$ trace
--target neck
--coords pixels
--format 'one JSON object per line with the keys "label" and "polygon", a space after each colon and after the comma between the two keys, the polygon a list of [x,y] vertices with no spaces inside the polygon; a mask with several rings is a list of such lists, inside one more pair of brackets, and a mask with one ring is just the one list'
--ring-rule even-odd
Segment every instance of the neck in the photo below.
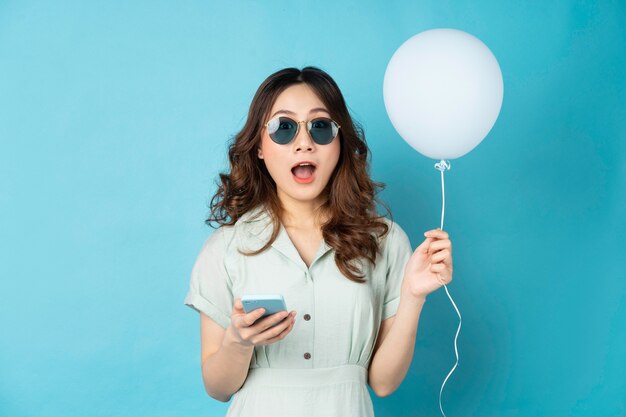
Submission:
{"label": "neck", "polygon": [[283,210],[282,218],[281,220],[285,228],[298,228],[305,229],[320,228],[322,223],[323,217],[320,209],[323,200],[321,198],[317,198],[314,200],[296,200],[288,197],[281,193],[279,193],[279,197]]}

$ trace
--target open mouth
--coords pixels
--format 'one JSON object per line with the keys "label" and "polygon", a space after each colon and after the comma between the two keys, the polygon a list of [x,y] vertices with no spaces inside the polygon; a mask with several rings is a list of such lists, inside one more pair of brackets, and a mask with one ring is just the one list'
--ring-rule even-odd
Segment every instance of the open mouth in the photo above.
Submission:
{"label": "open mouth", "polygon": [[317,167],[311,162],[301,162],[293,166],[291,170],[297,182],[311,182],[314,178],[314,173]]}

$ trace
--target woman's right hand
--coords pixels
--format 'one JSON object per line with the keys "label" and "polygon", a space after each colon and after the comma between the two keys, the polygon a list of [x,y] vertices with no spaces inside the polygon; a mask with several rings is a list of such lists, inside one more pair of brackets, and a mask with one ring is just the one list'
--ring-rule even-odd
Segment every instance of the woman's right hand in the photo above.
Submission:
{"label": "woman's right hand", "polygon": [[282,311],[260,319],[265,312],[263,308],[256,309],[246,314],[243,308],[240,298],[236,298],[234,303],[231,315],[231,322],[229,329],[236,342],[241,345],[247,347],[272,344],[283,339],[292,330],[294,325],[296,312],[292,310],[290,314],[286,311]]}

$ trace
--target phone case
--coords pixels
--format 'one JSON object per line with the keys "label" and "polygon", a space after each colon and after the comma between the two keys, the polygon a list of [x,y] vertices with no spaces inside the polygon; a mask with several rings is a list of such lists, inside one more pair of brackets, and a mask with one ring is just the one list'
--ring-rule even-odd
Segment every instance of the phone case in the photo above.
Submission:
{"label": "phone case", "polygon": [[241,300],[245,312],[248,313],[258,308],[264,308],[265,312],[262,317],[268,316],[287,309],[283,296],[279,294],[255,294],[253,295],[242,295]]}

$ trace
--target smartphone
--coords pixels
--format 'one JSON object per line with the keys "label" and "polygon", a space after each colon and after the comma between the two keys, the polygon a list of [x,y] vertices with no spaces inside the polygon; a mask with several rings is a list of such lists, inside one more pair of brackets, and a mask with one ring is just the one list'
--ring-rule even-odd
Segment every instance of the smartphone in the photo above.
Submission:
{"label": "smartphone", "polygon": [[241,301],[245,312],[249,313],[254,310],[260,308],[264,308],[265,311],[262,317],[268,316],[287,309],[283,296],[279,294],[250,294],[246,295],[241,295]]}

